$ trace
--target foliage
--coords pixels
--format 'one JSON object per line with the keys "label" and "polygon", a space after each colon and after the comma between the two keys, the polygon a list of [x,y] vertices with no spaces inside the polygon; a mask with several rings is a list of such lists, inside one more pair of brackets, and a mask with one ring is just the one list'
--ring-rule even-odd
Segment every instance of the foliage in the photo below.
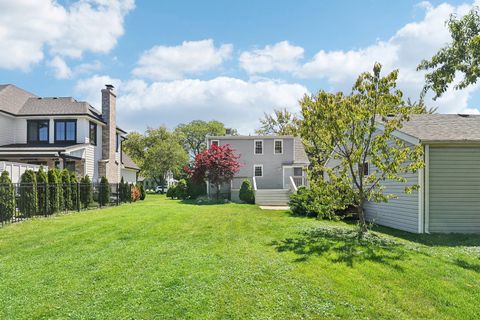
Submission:
{"label": "foliage", "polygon": [[36,175],[33,170],[27,170],[21,175],[20,186],[20,191],[19,208],[22,213],[27,216],[31,216],[37,213],[38,209],[38,199],[37,186]]}
{"label": "foliage", "polygon": [[213,145],[209,148],[196,156],[192,169],[188,169],[193,181],[198,182],[207,181],[216,186],[216,190],[217,194],[215,198],[219,198],[221,184],[231,181],[231,180],[240,169],[240,165],[238,161],[239,156],[234,153],[233,149],[228,145],[221,146]]}
{"label": "foliage", "polygon": [[253,187],[250,181],[251,180],[245,179],[242,183],[239,193],[239,197],[241,201],[252,204],[255,202],[254,193]]}
{"label": "foliage", "polygon": [[459,83],[454,86],[454,89],[463,89],[470,85],[475,84],[480,75],[480,13],[477,6],[460,19],[455,15],[451,15],[447,23],[452,38],[452,42],[438,51],[430,60],[423,60],[416,69],[430,71],[425,75],[426,83],[424,89],[424,94],[429,90],[433,90],[435,94],[435,99],[445,93],[451,83],[456,79],[456,75],[460,73],[464,76]]}
{"label": "foliage", "polygon": [[195,199],[201,196],[205,196],[207,192],[206,187],[206,183],[203,181],[199,182],[197,181],[193,181],[190,177],[187,181],[187,189],[188,189],[187,193],[189,198],[191,199]]}
{"label": "foliage", "polygon": [[71,172],[66,169],[65,169],[60,172],[61,178],[61,182],[63,186],[63,199],[62,203],[64,207],[65,210],[72,210],[76,207],[73,206],[72,198],[71,193],[72,195],[72,189],[77,186],[72,186],[70,178],[70,173]]}
{"label": "foliage", "polygon": [[179,124],[175,130],[175,132],[180,133],[181,138],[184,147],[187,152],[194,157],[202,152],[207,148],[206,141],[206,136],[221,136],[225,135],[226,131],[224,124],[218,121],[213,120],[208,122],[200,120],[195,120],[185,124]]}
{"label": "foliage", "polygon": [[140,200],[141,195],[140,190],[140,188],[136,185],[131,184],[129,186],[131,193],[131,200],[132,202],[136,202],[136,201]]}
{"label": "foliage", "polygon": [[141,174],[147,178],[153,179],[158,186],[164,183],[166,175],[171,172],[175,175],[178,174],[188,161],[188,156],[182,145],[182,136],[177,132],[171,132],[165,127],[161,127],[157,129],[149,128],[144,135],[136,133],[129,134],[124,144],[126,153],[130,155],[135,162],[141,169]]}
{"label": "foliage", "polygon": [[0,222],[9,221],[15,214],[16,210],[16,206],[15,191],[12,183],[9,177],[8,171],[3,171],[0,176]]}
{"label": "foliage", "polygon": [[[421,146],[410,147],[403,141],[393,136],[393,132],[402,128],[404,121],[408,121],[410,114],[424,111],[423,105],[410,106],[402,100],[402,92],[395,89],[398,71],[394,71],[384,77],[380,77],[381,65],[376,63],[372,73],[362,73],[355,84],[352,94],[346,96],[341,93],[334,94],[321,91],[314,97],[305,96],[301,102],[302,116],[300,133],[307,146],[318,153],[314,159],[310,173],[311,184],[317,185],[317,189],[330,187],[330,199],[335,202],[332,209],[343,209],[349,205],[353,205],[357,209],[361,231],[366,232],[367,228],[363,208],[366,201],[385,202],[397,195],[391,194],[384,194],[381,182],[388,179],[400,182],[407,182],[402,173],[415,171],[423,167],[422,152]],[[324,164],[329,154],[332,163],[339,163],[333,167]],[[341,203],[333,199],[344,199],[346,203]],[[411,192],[415,188],[406,188],[405,192]],[[371,169],[368,173],[363,169],[367,166]],[[383,130],[377,130],[380,122]]]}
{"label": "foliage", "polygon": [[143,184],[140,184],[139,189],[140,187],[140,200],[145,200],[146,196],[145,188],[144,188]]}
{"label": "foliage", "polygon": [[40,166],[39,170],[36,173],[37,184],[38,202],[38,207],[39,211],[45,213],[49,213],[50,211],[49,207],[50,207],[49,197],[50,191],[50,187],[48,181],[48,176],[43,167],[44,166]]}
{"label": "foliage", "polygon": [[175,185],[171,185],[167,190],[166,195],[166,197],[173,199],[176,197],[176,187]]}
{"label": "foliage", "polygon": [[185,179],[180,179],[175,187],[175,197],[179,199],[187,199],[189,195],[188,190],[188,185],[186,180]]}
{"label": "foliage", "polygon": [[291,113],[286,109],[275,109],[273,114],[264,113],[264,118],[260,118],[261,127],[256,130],[256,133],[262,135],[296,135],[297,131],[297,119],[295,114]]}
{"label": "foliage", "polygon": [[[332,194],[331,189],[336,187],[334,185],[326,183],[319,188],[318,185],[314,185],[311,189],[304,186],[299,187],[297,191],[290,195],[289,207],[293,215],[315,217],[326,219],[335,220],[339,218],[336,214],[337,209],[345,209],[344,204],[350,202],[347,200],[343,200],[336,198],[342,195],[342,193],[336,190]],[[330,195],[334,194],[335,198]]]}
{"label": "foliage", "polygon": [[130,186],[128,183],[124,181],[123,177],[122,176],[119,186],[119,198],[120,202],[129,202],[131,199],[131,193]]}
{"label": "foliage", "polygon": [[106,177],[102,176],[100,181],[99,200],[99,204],[102,206],[108,205],[110,201],[110,197],[111,193],[110,186],[108,179]]}
{"label": "foliage", "polygon": [[86,208],[93,202],[93,188],[92,183],[89,176],[87,175],[81,179],[80,184],[80,201],[83,207]]}
{"label": "foliage", "polygon": [[55,168],[52,168],[48,170],[49,194],[49,213],[53,213],[57,212],[63,208],[63,202],[62,204],[63,196],[63,189],[61,183],[61,179],[59,170]]}
{"label": "foliage", "polygon": [[70,179],[71,191],[70,196],[71,194],[71,199],[72,209],[74,210],[79,208],[80,204],[79,191],[78,180],[75,173],[71,171],[70,175]]}

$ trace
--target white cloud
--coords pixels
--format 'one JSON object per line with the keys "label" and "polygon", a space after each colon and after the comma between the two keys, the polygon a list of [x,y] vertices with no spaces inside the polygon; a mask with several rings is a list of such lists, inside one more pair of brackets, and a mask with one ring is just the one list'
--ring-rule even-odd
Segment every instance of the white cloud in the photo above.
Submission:
{"label": "white cloud", "polygon": [[52,69],[53,69],[55,77],[58,79],[66,79],[71,78],[73,73],[66,63],[61,57],[57,56],[56,56],[51,60],[47,63]]}
{"label": "white cloud", "polygon": [[94,76],[77,82],[76,93],[98,106],[100,105],[100,89],[107,83],[112,83],[118,90],[117,112],[120,126],[130,129],[143,130],[147,126],[156,127],[163,123],[171,127],[181,122],[190,121],[194,119],[216,119],[224,122],[228,126],[239,129],[241,133],[251,133],[258,125],[258,119],[266,112],[270,112],[274,108],[284,107],[292,111],[298,112],[298,100],[308,91],[303,85],[283,83],[273,80],[264,80],[256,82],[251,82],[229,77],[219,77],[209,80],[186,79],[167,82],[158,82],[148,83],[142,80],[133,80],[123,81],[105,76]]}
{"label": "white cloud", "polygon": [[[117,40],[123,33],[123,23],[124,17],[134,6],[134,0],[79,0],[68,6],[63,6],[53,0],[2,0],[0,4],[0,53],[0,68],[27,71],[35,64],[43,60],[47,49],[55,56],[80,58],[85,51],[100,53],[109,52],[116,44]],[[55,66],[60,66],[57,58]]]}
{"label": "white cloud", "polygon": [[220,47],[216,48],[212,39],[197,41],[184,41],[181,45],[175,46],[156,46],[148,50],[142,54],[138,62],[138,66],[133,71],[133,75],[143,78],[147,78],[155,80],[173,80],[180,79],[187,75],[197,74],[204,71],[210,70],[222,64],[225,60],[230,58],[233,47],[231,44],[222,44]]}
{"label": "white cloud", "polygon": [[267,45],[262,49],[258,49],[242,52],[239,59],[241,67],[249,73],[254,74],[265,73],[273,71],[295,71],[298,67],[298,61],[303,57],[304,49],[301,47],[292,45],[287,41],[282,41],[271,46]]}

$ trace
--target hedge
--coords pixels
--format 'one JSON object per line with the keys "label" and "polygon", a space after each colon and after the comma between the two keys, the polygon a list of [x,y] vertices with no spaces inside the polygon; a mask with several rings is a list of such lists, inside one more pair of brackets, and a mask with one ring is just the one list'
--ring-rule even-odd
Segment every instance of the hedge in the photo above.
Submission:
{"label": "hedge", "polygon": [[100,183],[99,198],[99,204],[102,206],[108,205],[110,200],[110,196],[111,192],[109,182],[107,178],[103,176],[102,175]]}
{"label": "hedge", "polygon": [[49,200],[50,189],[48,181],[48,176],[46,172],[44,170],[42,165],[39,169],[36,174],[37,182],[38,204],[38,208],[40,212],[47,213],[49,212],[50,205]]}
{"label": "hedge", "polygon": [[71,172],[70,175],[71,191],[70,195],[71,197],[72,209],[79,209],[80,207],[78,184],[78,181],[76,176],[75,173]]}
{"label": "hedge", "polygon": [[14,215],[16,210],[15,199],[15,191],[12,184],[7,171],[3,171],[0,177],[0,221],[2,222],[10,220]]}
{"label": "hedge", "polygon": [[242,183],[239,193],[239,196],[240,200],[246,202],[244,203],[249,203],[253,204],[255,202],[253,186],[249,180],[245,179]]}
{"label": "hedge", "polygon": [[26,170],[21,177],[20,188],[20,192],[19,209],[24,215],[28,217],[33,215],[38,212],[38,199],[37,186],[36,175],[33,170]]}
{"label": "hedge", "polygon": [[89,204],[93,202],[93,188],[92,183],[88,175],[87,175],[81,179],[80,192],[80,201],[84,208],[88,208]]}
{"label": "hedge", "polygon": [[73,205],[71,197],[72,189],[77,187],[71,184],[70,173],[68,170],[64,169],[61,173],[61,182],[63,186],[63,202],[62,202],[64,209],[68,210],[72,210],[76,208]]}

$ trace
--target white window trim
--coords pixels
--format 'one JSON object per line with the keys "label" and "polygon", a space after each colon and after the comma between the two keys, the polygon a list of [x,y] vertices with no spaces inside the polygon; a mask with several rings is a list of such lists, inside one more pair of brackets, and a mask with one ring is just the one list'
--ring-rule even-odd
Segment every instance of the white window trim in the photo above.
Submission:
{"label": "white window trim", "polygon": [[210,142],[210,146],[212,146],[214,142],[217,142],[218,147],[220,145],[219,140],[211,140]]}
{"label": "white window trim", "polygon": [[[261,164],[254,164],[253,167],[253,176],[257,178],[262,177],[263,177],[263,173],[264,173],[263,169],[263,165]],[[261,169],[261,174],[262,172],[261,176],[257,176],[255,175],[255,171],[256,167],[260,167]]]}
{"label": "white window trim", "polygon": [[[262,140],[254,140],[253,151],[254,151],[254,155],[263,155],[264,153],[264,141]],[[256,153],[256,144],[257,142],[261,142],[262,144],[262,153]]]}
{"label": "white window trim", "polygon": [[[284,144],[283,139],[274,139],[273,150],[274,148],[273,153],[276,155],[283,155],[284,148]],[[277,141],[281,142],[281,151],[282,151],[281,153],[277,153],[276,150],[276,143]]]}

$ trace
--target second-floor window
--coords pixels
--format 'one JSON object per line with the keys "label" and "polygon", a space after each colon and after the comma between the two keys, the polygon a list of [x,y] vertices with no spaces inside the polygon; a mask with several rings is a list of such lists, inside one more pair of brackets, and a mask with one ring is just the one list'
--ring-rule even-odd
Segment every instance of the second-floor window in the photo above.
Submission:
{"label": "second-floor window", "polygon": [[97,124],[93,122],[89,122],[89,138],[90,144],[95,145],[97,145]]}
{"label": "second-floor window", "polygon": [[30,143],[48,143],[49,141],[49,120],[28,120],[27,123],[27,141]]}
{"label": "second-floor window", "polygon": [[264,154],[263,153],[263,140],[255,140],[254,143],[254,153],[258,155]]}
{"label": "second-floor window", "polygon": [[274,140],[274,154],[283,154],[283,140]]}
{"label": "second-floor window", "polygon": [[76,142],[76,120],[65,120],[61,119],[63,120],[55,120],[55,142]]}
{"label": "second-floor window", "polygon": [[214,144],[215,146],[219,146],[219,140],[212,140],[211,143],[212,147]]}

